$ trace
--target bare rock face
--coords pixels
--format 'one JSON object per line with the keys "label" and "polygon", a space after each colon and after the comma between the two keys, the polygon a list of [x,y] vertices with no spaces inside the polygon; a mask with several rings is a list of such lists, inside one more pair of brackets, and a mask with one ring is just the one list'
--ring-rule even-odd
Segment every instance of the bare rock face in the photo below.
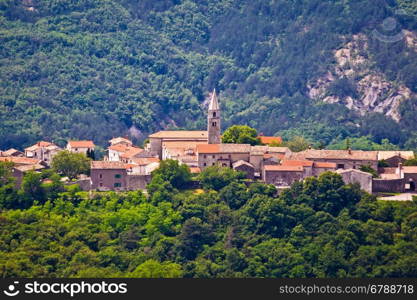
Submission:
{"label": "bare rock face", "polygon": [[[378,112],[382,113],[396,121],[400,121],[399,107],[402,101],[406,100],[413,96],[412,91],[404,85],[399,85],[388,80],[385,75],[372,70],[371,62],[368,57],[368,48],[367,37],[362,34],[354,35],[352,41],[346,43],[344,47],[335,51],[334,55],[336,63],[333,69],[328,71],[328,73],[308,85],[309,97],[313,99],[318,99],[328,103],[338,103],[343,104],[350,109],[355,110],[364,115],[370,112]],[[342,97],[329,93],[329,88],[334,81],[343,78],[347,78],[353,85],[356,90],[355,96],[350,96]],[[411,32],[404,31],[404,36],[409,47],[417,49],[417,35]]]}

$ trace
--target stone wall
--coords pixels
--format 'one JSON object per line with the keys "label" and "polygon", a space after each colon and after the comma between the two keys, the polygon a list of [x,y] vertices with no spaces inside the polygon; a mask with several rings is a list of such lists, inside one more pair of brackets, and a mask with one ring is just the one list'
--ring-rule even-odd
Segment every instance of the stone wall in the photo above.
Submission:
{"label": "stone wall", "polygon": [[372,182],[372,190],[374,193],[381,192],[399,193],[404,192],[404,180],[402,179],[392,179],[388,180],[382,179],[376,179],[374,178]]}
{"label": "stone wall", "polygon": [[151,179],[151,175],[127,175],[126,178],[126,184],[127,190],[131,190],[146,189],[146,185],[150,183]]}

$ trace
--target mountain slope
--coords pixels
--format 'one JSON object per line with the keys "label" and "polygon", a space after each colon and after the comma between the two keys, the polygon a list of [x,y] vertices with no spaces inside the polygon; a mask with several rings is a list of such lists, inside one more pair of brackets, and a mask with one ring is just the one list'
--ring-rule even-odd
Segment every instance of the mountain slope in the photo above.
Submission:
{"label": "mountain slope", "polygon": [[[416,7],[412,1],[361,1],[299,0],[251,1],[185,1],[85,0],[81,1],[59,0],[1,0],[0,5],[1,14],[0,47],[0,148],[25,146],[42,137],[62,144],[68,138],[92,138],[102,145],[113,135],[130,134],[140,141],[147,133],[163,128],[204,128],[205,97],[212,88],[217,88],[224,111],[225,126],[235,123],[247,124],[266,134],[302,134],[324,145],[351,136],[369,135],[378,142],[385,138],[396,144],[417,147],[416,127],[417,58],[413,43],[417,26]],[[404,30],[408,36],[389,43],[375,37],[375,31],[384,37],[394,36]],[[389,26],[387,19],[396,21],[397,27]]]}

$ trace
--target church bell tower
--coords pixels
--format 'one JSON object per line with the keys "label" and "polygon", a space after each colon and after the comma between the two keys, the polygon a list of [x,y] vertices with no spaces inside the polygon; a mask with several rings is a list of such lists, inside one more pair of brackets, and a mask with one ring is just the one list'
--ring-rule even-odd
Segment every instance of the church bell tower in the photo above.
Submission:
{"label": "church bell tower", "polygon": [[208,144],[219,144],[221,143],[220,114],[220,109],[215,89],[214,89],[212,95],[211,93],[211,97],[208,110],[208,128],[207,126],[208,134]]}

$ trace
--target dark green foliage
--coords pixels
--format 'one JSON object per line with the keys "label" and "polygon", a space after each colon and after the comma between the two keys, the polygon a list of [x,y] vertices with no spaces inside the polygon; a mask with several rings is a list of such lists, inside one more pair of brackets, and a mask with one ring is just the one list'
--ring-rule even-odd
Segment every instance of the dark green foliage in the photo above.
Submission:
{"label": "dark green foliage", "polygon": [[[248,187],[234,180],[230,182],[218,192],[211,190],[188,190],[180,192],[158,176],[159,187],[149,197],[140,192],[117,193],[113,192],[87,194],[75,186],[69,186],[63,192],[54,173],[44,172],[27,174],[22,192],[18,195],[19,203],[31,195],[29,208],[2,206],[0,213],[0,276],[5,278],[18,277],[76,277],[80,278],[125,277],[159,278],[188,277],[212,278],[241,277],[416,277],[415,259],[416,247],[417,202],[377,202],[375,197],[360,191],[357,185],[344,185],[340,176],[334,173],[324,173],[318,178],[312,178],[295,184],[278,196],[274,187],[259,182]],[[9,172],[2,172],[1,183],[9,182]],[[155,193],[163,193],[167,198],[153,200]],[[50,179],[51,183],[40,183],[43,177]],[[6,203],[2,197],[0,203]]]}
{"label": "dark green foliage", "polygon": [[213,189],[218,191],[235,181],[239,179],[245,178],[245,174],[226,167],[215,166],[211,166],[206,168],[202,171],[198,177],[198,179],[201,183],[202,186],[206,189]]}
{"label": "dark green foliage", "polygon": [[188,166],[184,164],[179,164],[178,160],[171,160],[167,159],[169,160],[164,160],[160,162],[160,167],[152,172],[153,180],[160,180],[167,183],[171,184],[174,188],[181,189],[187,187],[191,180],[191,174],[190,170]]}
{"label": "dark green foliage", "polygon": [[[52,140],[62,146],[67,138],[92,139],[103,148],[112,136],[128,134],[136,140],[143,140],[146,134],[165,127],[202,129],[206,126],[203,102],[208,91],[215,87],[220,91],[224,125],[246,124],[267,135],[290,133],[303,136],[322,145],[342,140],[348,136],[370,135],[374,143],[386,138],[392,143],[404,146],[415,127],[416,100],[404,101],[401,107],[402,123],[396,125],[380,115],[376,118],[364,118],[340,105],[318,103],[307,97],[307,86],[334,67],[334,51],[351,40],[353,35],[361,33],[369,37],[368,58],[373,71],[382,73],[397,84],[405,84],[416,92],[416,53],[402,40],[396,43],[384,43],[372,37],[372,31],[379,28],[385,18],[393,16],[399,21],[401,29],[417,30],[415,3],[408,0],[394,2],[389,0],[367,1],[317,0],[238,1],[220,0],[199,1],[71,0],[46,0],[32,1],[33,8],[29,9],[25,1],[3,0],[0,4],[1,43],[0,58],[9,63],[1,65],[0,132],[0,149],[12,147],[24,148],[40,139]],[[357,93],[355,84],[350,77],[334,81],[329,92],[333,95],[356,97]],[[407,14],[395,14],[399,7],[406,9]]]}
{"label": "dark green foliage", "polygon": [[[361,165],[359,169],[364,172],[370,173],[371,174],[373,178],[378,178],[379,176],[378,172],[369,165]],[[378,165],[380,164],[379,162]]]}
{"label": "dark green foliage", "polygon": [[[73,153],[67,150],[63,150],[65,151],[61,151],[54,156],[52,162],[52,168],[58,173],[69,177],[69,179],[75,179],[78,175],[83,174],[89,174],[90,168],[90,162],[91,158],[81,153]],[[91,157],[91,151],[90,154]]]}
{"label": "dark green foliage", "polygon": [[260,139],[256,136],[258,136],[256,129],[250,127],[246,125],[234,125],[226,129],[222,136],[222,142],[225,143],[244,144],[259,145],[260,143]]}

